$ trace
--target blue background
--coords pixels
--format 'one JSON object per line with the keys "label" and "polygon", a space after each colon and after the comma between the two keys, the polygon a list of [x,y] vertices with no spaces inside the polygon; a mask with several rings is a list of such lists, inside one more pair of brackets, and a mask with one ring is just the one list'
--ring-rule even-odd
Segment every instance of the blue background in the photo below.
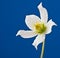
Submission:
{"label": "blue background", "polygon": [[44,7],[47,8],[49,17],[50,20],[52,18],[53,21],[57,23],[58,26],[57,27],[53,27],[53,30],[52,28],[53,32],[52,33],[46,36],[45,50],[44,54],[44,58],[60,58],[60,1],[58,0],[2,0],[1,9],[0,25],[0,58],[38,58],[40,57],[41,49],[41,43],[38,47],[38,48],[37,52],[36,50],[32,45],[33,40],[34,42],[35,37],[34,37],[30,39],[24,39],[21,37],[20,36],[16,37],[16,34],[19,29],[23,29],[28,30],[28,28],[25,23],[25,16],[27,15],[34,14],[38,16],[39,16],[39,12],[37,8],[37,6],[38,6],[40,2],[42,2]]}

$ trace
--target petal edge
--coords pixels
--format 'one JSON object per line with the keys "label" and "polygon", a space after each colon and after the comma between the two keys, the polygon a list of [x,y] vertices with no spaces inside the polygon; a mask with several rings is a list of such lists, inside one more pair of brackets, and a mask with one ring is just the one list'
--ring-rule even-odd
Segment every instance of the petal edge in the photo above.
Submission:
{"label": "petal edge", "polygon": [[34,30],[34,28],[33,27],[36,22],[40,22],[40,18],[38,16],[34,15],[27,15],[25,19],[25,22],[28,27],[32,30]]}
{"label": "petal edge", "polygon": [[32,44],[36,49],[37,50],[38,49],[37,46],[45,40],[45,35],[38,35]]}
{"label": "petal edge", "polygon": [[38,8],[40,13],[41,21],[45,23],[48,21],[48,14],[47,9],[42,6],[42,1],[38,6]]}
{"label": "petal edge", "polygon": [[29,38],[33,37],[37,35],[35,32],[31,31],[19,30],[16,35],[17,37],[19,35],[24,38]]}
{"label": "petal edge", "polygon": [[52,19],[48,21],[47,26],[46,34],[48,34],[52,32],[52,28],[55,24],[56,27],[58,25],[56,23],[52,21]]}

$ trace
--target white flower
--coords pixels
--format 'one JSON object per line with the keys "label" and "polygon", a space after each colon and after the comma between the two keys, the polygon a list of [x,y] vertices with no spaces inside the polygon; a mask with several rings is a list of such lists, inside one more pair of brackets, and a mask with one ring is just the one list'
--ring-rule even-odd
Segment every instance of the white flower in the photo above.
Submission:
{"label": "white flower", "polygon": [[30,38],[36,36],[37,36],[33,43],[32,44],[37,50],[37,46],[45,40],[45,38],[46,34],[47,34],[51,33],[52,29],[52,26],[56,25],[55,26],[57,25],[52,21],[52,19],[48,21],[48,13],[46,9],[46,8],[43,7],[41,2],[38,6],[39,11],[40,13],[40,17],[42,18],[37,17],[39,16],[33,15],[27,15],[25,19],[25,21],[26,25],[32,30],[26,30],[28,31],[23,30],[19,30],[16,35],[17,37],[19,35],[24,38]]}

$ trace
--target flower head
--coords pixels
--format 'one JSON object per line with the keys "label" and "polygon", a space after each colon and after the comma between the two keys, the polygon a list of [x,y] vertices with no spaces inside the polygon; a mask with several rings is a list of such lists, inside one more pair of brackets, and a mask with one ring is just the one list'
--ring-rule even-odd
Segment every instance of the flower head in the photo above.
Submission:
{"label": "flower head", "polygon": [[19,30],[16,35],[17,37],[19,35],[24,38],[30,38],[36,36],[37,36],[33,43],[32,44],[37,50],[37,46],[45,40],[45,38],[46,34],[47,34],[51,33],[52,29],[52,26],[56,25],[55,26],[57,25],[52,21],[52,19],[48,21],[48,13],[46,9],[46,8],[43,7],[41,2],[38,6],[38,7],[40,14],[40,19],[38,16],[34,15],[27,15],[25,19],[25,21],[26,25],[31,29],[26,31],[24,30]]}

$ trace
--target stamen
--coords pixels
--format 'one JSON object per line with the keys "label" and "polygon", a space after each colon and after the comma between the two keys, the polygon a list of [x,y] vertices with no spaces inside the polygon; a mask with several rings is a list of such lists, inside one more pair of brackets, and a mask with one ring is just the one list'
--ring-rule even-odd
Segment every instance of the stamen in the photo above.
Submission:
{"label": "stamen", "polygon": [[45,32],[46,30],[46,26],[42,23],[36,23],[35,26],[35,30],[36,32],[41,34]]}

